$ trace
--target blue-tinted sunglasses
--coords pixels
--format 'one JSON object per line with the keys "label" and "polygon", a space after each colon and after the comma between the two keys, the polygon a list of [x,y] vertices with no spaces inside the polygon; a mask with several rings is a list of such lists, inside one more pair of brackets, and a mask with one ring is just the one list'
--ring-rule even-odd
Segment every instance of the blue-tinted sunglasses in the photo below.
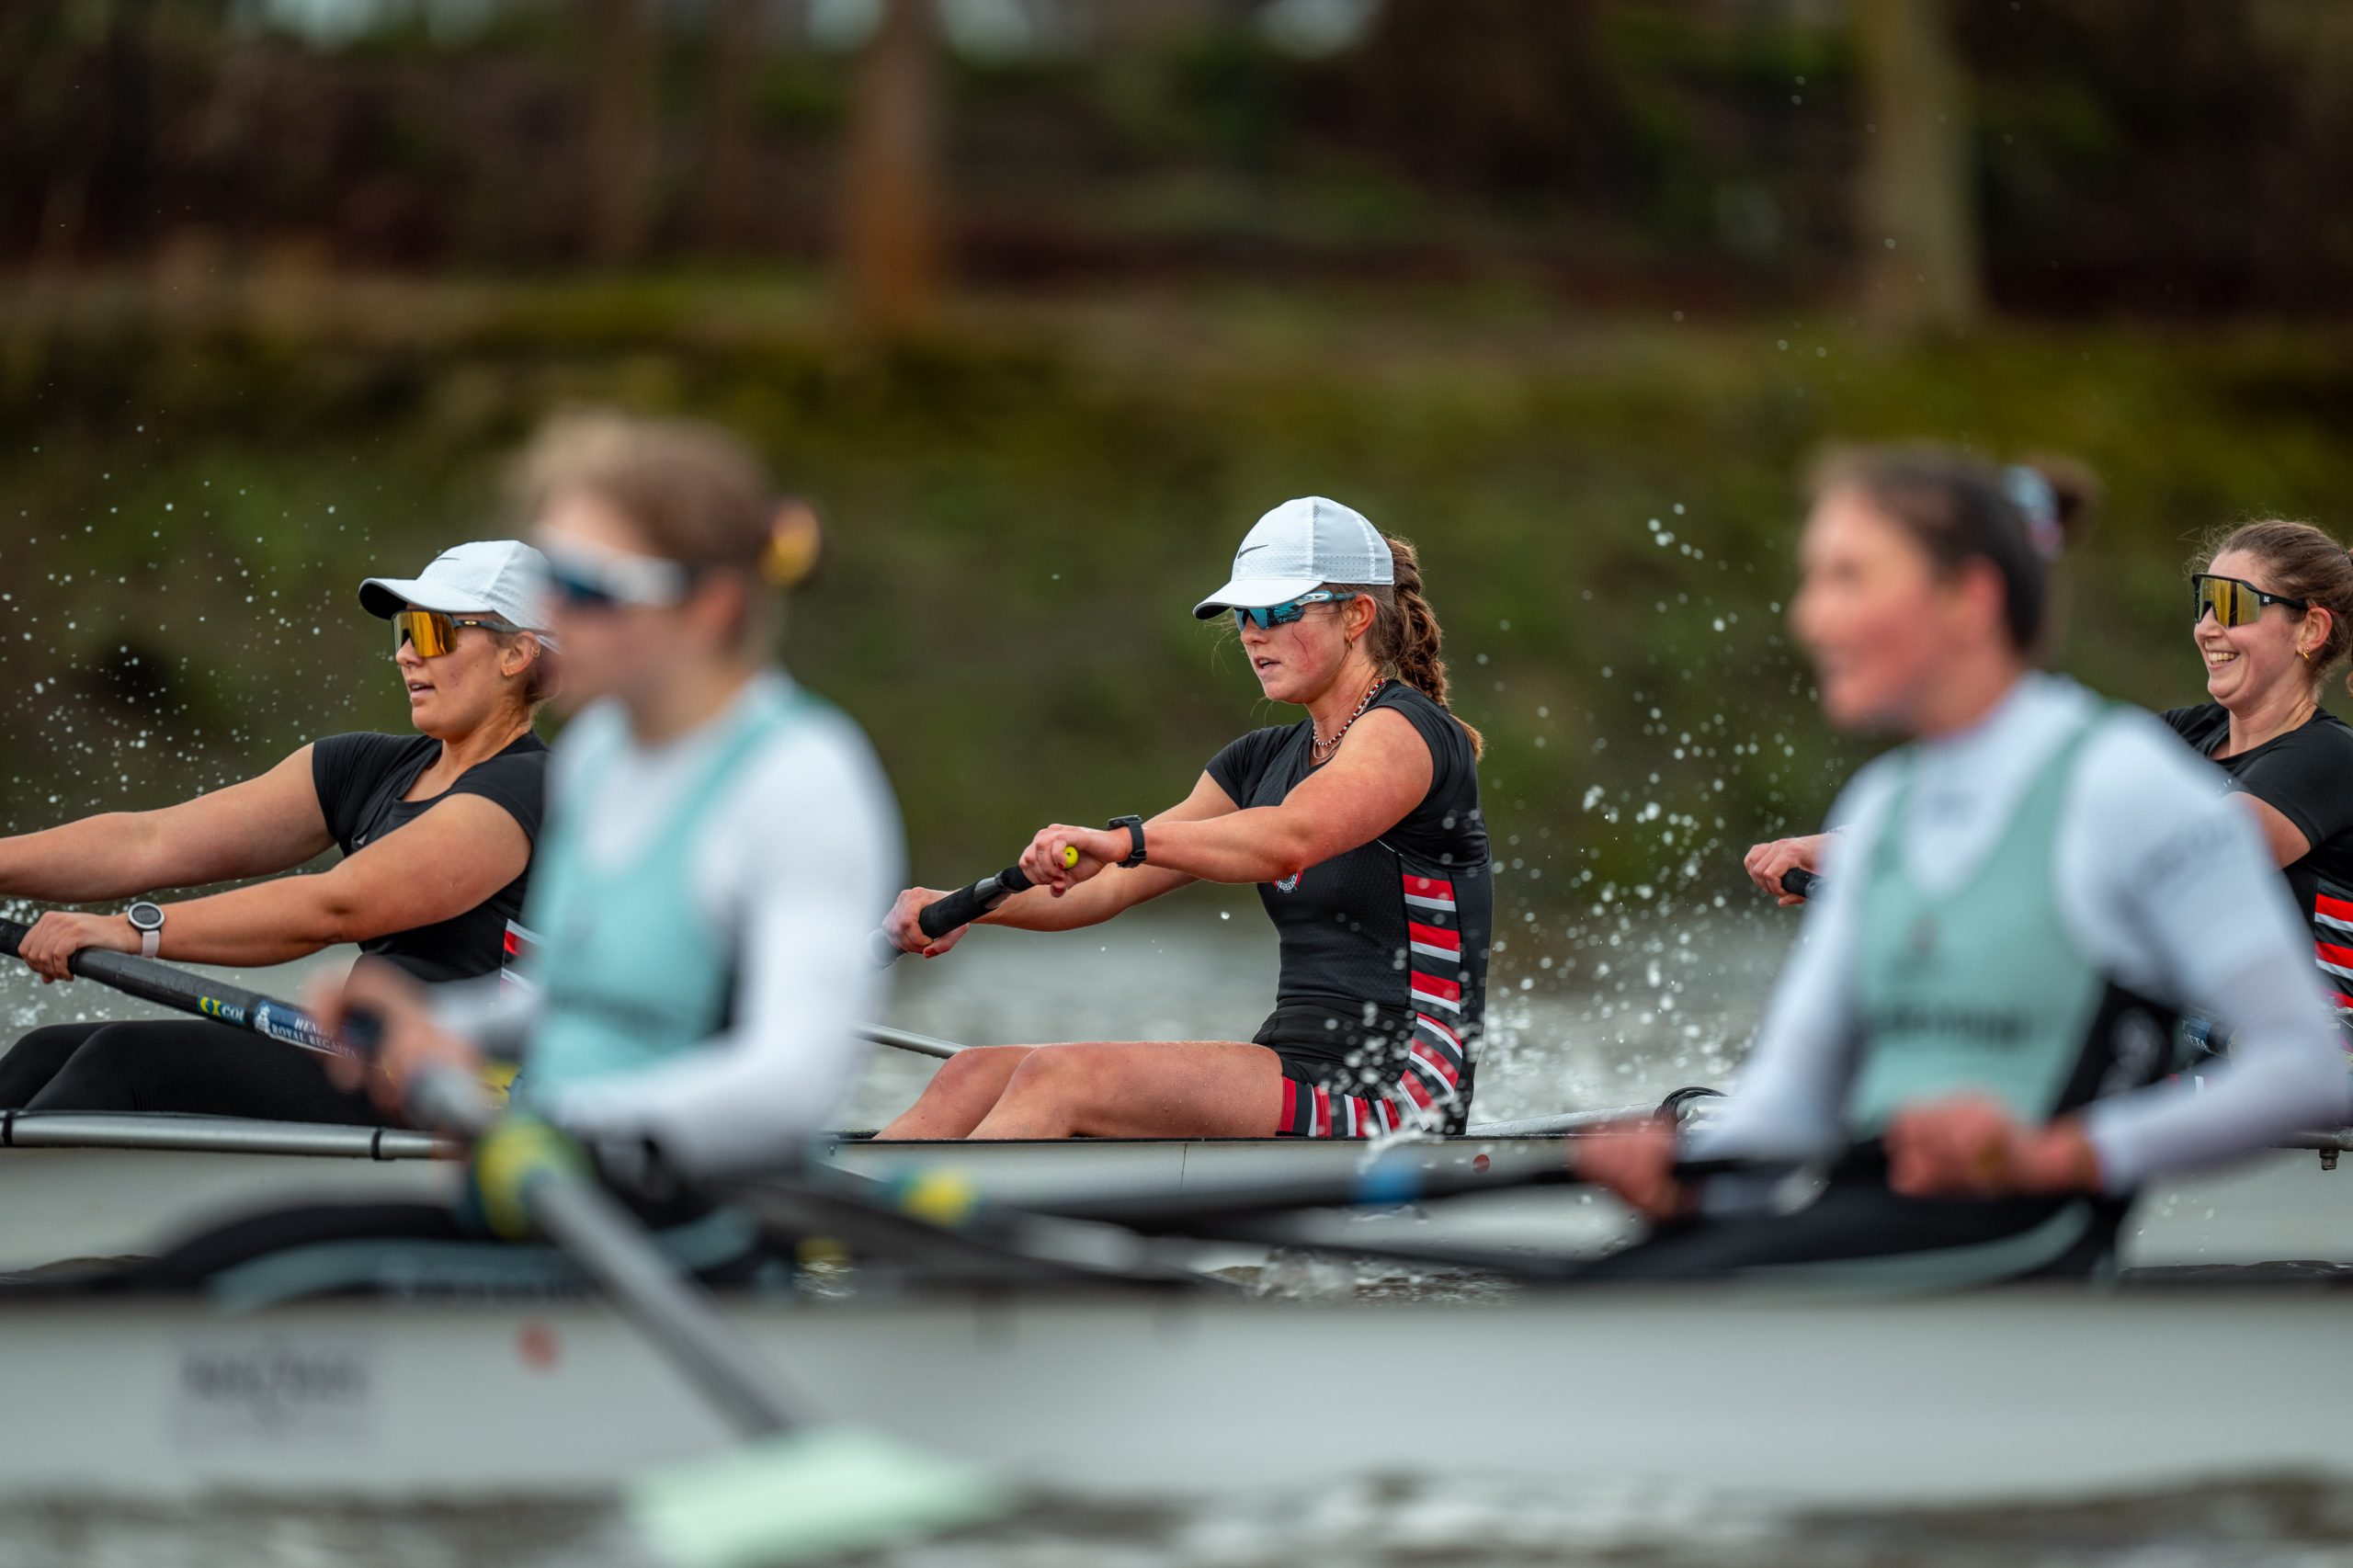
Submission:
{"label": "blue-tinted sunglasses", "polygon": [[1263,608],[1233,607],[1233,611],[1238,630],[1254,622],[1262,630],[1296,622],[1303,619],[1308,606],[1322,603],[1336,603],[1358,597],[1354,593],[1318,589],[1302,595],[1284,604]]}

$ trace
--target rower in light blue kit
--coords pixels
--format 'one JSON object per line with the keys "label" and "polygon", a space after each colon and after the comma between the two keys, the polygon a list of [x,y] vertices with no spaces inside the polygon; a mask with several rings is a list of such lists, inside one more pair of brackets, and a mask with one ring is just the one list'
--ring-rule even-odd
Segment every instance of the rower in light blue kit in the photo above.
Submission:
{"label": "rower in light blue kit", "polygon": [[251,1217],[125,1272],[119,1283],[139,1289],[199,1281],[241,1301],[383,1286],[434,1289],[436,1256],[475,1286],[524,1285],[562,1262],[540,1249],[483,1244],[531,1233],[525,1192],[533,1171],[597,1165],[663,1233],[674,1258],[715,1281],[756,1278],[768,1254],[753,1221],[655,1176],[719,1177],[791,1166],[831,1117],[861,1057],[853,1021],[877,1009],[882,982],[866,958],[864,915],[899,884],[902,857],[889,786],[855,723],[792,682],[767,653],[778,629],[777,590],[804,576],[816,551],[815,519],[797,503],[779,503],[756,460],[734,439],[702,426],[580,415],[551,425],[524,459],[520,477],[545,566],[549,625],[567,649],[562,700],[579,708],[550,766],[550,815],[524,919],[539,940],[517,971],[521,984],[464,1003],[429,995],[390,964],[366,960],[309,1000],[329,1033],[361,1012],[381,1073],[336,1057],[341,1078],[394,1108],[435,1069],[480,1070],[487,1045],[508,1045],[521,1061],[511,1114],[477,1142],[468,1205],[314,1206]]}
{"label": "rower in light blue kit", "polygon": [[[1598,1278],[1654,1278],[1747,1273],[1937,1286],[2102,1271],[2133,1194],[2152,1176],[2224,1162],[2347,1118],[2347,1085],[2329,1015],[2311,980],[2312,950],[2249,814],[2219,793],[2211,773],[2156,721],[2031,668],[2044,623],[2043,557],[1998,474],[1954,453],[1903,449],[1862,453],[1828,469],[1804,530],[1793,625],[1815,660],[1825,716],[1844,730],[1895,733],[1907,743],[1864,769],[1836,810],[1825,878],[1733,1094],[1700,1132],[1636,1122],[1578,1151],[1574,1163],[1658,1221],[1651,1238],[1599,1265]],[[1794,1213],[1755,1207],[1745,1182],[1679,1183],[1678,1156],[1827,1165],[1827,1190]],[[2176,1020],[2192,1006],[2237,1029],[2235,1059],[2198,1085],[2165,1082]]]}
{"label": "rower in light blue kit", "polygon": [[[652,1148],[690,1173],[753,1170],[789,1163],[827,1122],[861,1057],[851,1028],[881,1000],[857,919],[901,874],[897,816],[887,783],[858,726],[768,662],[776,619],[771,594],[813,562],[814,521],[799,504],[779,504],[750,454],[710,427],[599,415],[553,425],[524,460],[524,479],[549,570],[551,618],[567,642],[567,699],[584,705],[558,747],[551,778],[551,820],[528,916],[541,943],[523,972],[535,993],[498,1024],[523,1045],[517,1099],[574,1136],[612,1148]],[[383,1016],[387,1095],[421,1062],[474,1058],[480,1047],[434,1020],[414,991],[380,970],[361,969],[324,1010],[329,1019],[363,1004]]]}

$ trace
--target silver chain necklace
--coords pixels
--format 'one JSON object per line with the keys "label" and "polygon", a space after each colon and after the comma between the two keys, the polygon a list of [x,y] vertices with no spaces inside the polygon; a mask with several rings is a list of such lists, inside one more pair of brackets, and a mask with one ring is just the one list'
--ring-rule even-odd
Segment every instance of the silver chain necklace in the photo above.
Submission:
{"label": "silver chain necklace", "polygon": [[1311,726],[1313,736],[1311,751],[1312,761],[1319,766],[1330,759],[1352,725],[1369,708],[1374,698],[1386,684],[1386,677],[1376,676],[1355,710],[1328,741],[1324,740],[1319,732],[1313,730],[1313,722],[1311,716]]}

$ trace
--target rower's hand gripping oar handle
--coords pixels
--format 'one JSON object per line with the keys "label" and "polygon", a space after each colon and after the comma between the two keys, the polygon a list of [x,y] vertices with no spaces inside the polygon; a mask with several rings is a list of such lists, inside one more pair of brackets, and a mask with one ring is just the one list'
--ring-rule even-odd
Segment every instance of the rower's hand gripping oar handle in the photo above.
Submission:
{"label": "rower's hand gripping oar handle", "polygon": [[[1017,864],[974,881],[924,907],[917,915],[918,927],[926,937],[934,941],[995,910],[1008,898],[1035,885]],[[878,929],[870,939],[877,965],[887,966],[905,954],[885,933]],[[1075,850],[1066,852],[1070,863],[1075,865]]]}
{"label": "rower's hand gripping oar handle", "polygon": [[1780,878],[1780,886],[1785,892],[1792,896],[1809,900],[1820,895],[1823,889],[1823,880],[1817,873],[1800,868],[1791,868]]}
{"label": "rower's hand gripping oar handle", "polygon": [[[322,1031],[307,1013],[290,1004],[153,960],[102,949],[84,949],[70,956],[67,966],[72,973],[129,994],[322,1054],[354,1055],[348,1047]],[[30,927],[15,921],[0,920],[0,954],[16,957]]]}

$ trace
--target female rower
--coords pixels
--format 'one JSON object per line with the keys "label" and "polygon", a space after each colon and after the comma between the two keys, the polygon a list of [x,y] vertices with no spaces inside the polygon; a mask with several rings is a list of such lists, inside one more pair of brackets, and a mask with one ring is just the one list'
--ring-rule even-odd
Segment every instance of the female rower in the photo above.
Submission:
{"label": "female rower", "polygon": [[[756,1168],[786,1163],[826,1124],[862,1055],[852,1028],[881,999],[860,919],[887,895],[901,872],[896,812],[887,782],[856,723],[795,684],[772,660],[777,590],[801,578],[813,558],[813,518],[799,503],[779,502],[756,459],[733,438],[702,425],[584,414],[552,424],[523,460],[524,491],[549,567],[551,621],[566,648],[565,704],[585,704],[563,736],[552,765],[552,815],[527,916],[544,936],[523,971],[534,983],[503,1026],[521,1045],[516,1100],[600,1148],[658,1151],[681,1169]],[[479,1062],[480,1045],[436,1021],[424,996],[388,966],[362,965],[321,1006],[327,1024],[360,1005],[385,1017],[386,1099],[397,1099],[404,1074],[425,1062]]]}
{"label": "female rower", "polygon": [[[1824,715],[1842,729],[1896,733],[1909,743],[1868,767],[1850,786],[1837,819],[1849,824],[1734,1092],[1715,1121],[1685,1141],[1659,1123],[1634,1123],[1578,1151],[1577,1166],[1663,1222],[1650,1239],[1598,1265],[1601,1278],[1667,1278],[1830,1263],[1891,1280],[1954,1284],[2089,1271],[2106,1262],[2129,1198],[2153,1174],[2234,1158],[2302,1127],[2343,1120],[2347,1084],[2299,937],[2247,813],[2221,801],[2200,766],[2156,722],[2030,668],[2044,614],[2043,566],[1996,475],[1955,454],[1899,450],[1867,453],[1828,472],[1804,530],[1793,625],[1816,659]],[[1795,1213],[1693,1212],[1696,1194],[1675,1176],[1677,1156],[1835,1161],[1821,1198]],[[2175,1015],[2192,999],[2239,1028],[2237,1056],[2202,1085],[2161,1084]]]}
{"label": "female rower", "polygon": [[2274,861],[2283,869],[2295,906],[2308,922],[2327,995],[2339,1009],[2353,1009],[2353,728],[2321,706],[2321,687],[2353,643],[2353,557],[2323,529],[2302,522],[2265,520],[2236,528],[2207,552],[2192,580],[2193,638],[2206,665],[2210,703],[2170,710],[2163,718],[2193,749],[2222,767],[2256,821]]}
{"label": "female rower", "polygon": [[[1047,932],[1091,926],[1196,881],[1256,884],[1282,949],[1277,1008],[1251,1041],[1098,1042],[965,1050],[944,1063],[916,1103],[878,1135],[884,1139],[1227,1136],[1362,1137],[1408,1125],[1461,1125],[1468,1108],[1482,1018],[1492,906],[1488,842],[1477,793],[1478,735],[1449,712],[1439,632],[1412,547],[1330,499],[1289,501],[1261,517],[1236,551],[1232,581],[1195,608],[1203,619],[1229,611],[1266,696],[1307,710],[1302,721],[1245,734],[1215,756],[1188,798],[1149,821],[1122,817],[1102,831],[1059,824],[1040,830],[1020,859],[1036,886],[983,917],[991,924]],[[902,949],[938,956],[962,934],[927,940],[916,917],[941,892],[919,888],[902,892],[884,927]]]}
{"label": "female rower", "polygon": [[[2046,563],[2056,562],[2085,536],[2098,508],[2101,489],[2093,471],[2071,460],[2043,457],[2004,468],[2000,476],[2004,494],[2025,519],[2035,553]],[[1806,898],[1787,890],[1782,880],[1792,870],[1818,874],[1837,827],[1817,834],[1788,837],[1754,845],[1744,859],[1744,869],[1756,886],[1786,908],[1802,904]]]}
{"label": "female rower", "polygon": [[[358,590],[362,608],[393,622],[394,663],[406,690],[415,735],[341,733],[305,745],[263,776],[159,811],[110,813],[0,840],[0,892],[61,902],[99,903],[178,887],[286,872],[333,846],[345,857],[333,868],[188,900],[133,903],[121,914],[45,913],[22,942],[19,955],[48,982],[68,979],[71,956],[87,948],[236,967],[284,963],[348,941],[426,983],[497,973],[520,940],[519,918],[542,807],[546,749],[532,729],[536,713],[554,686],[553,645],[537,600],[538,553],[516,540],[467,543],[442,553],[416,579],[369,578]],[[335,1088],[308,1052],[206,1019],[63,1024],[30,1030],[0,1058],[0,1108],[197,1112],[309,1121],[381,1121],[367,1098]]]}
{"label": "female rower", "polygon": [[[253,1215],[185,1241],[164,1256],[58,1288],[150,1290],[197,1287],[238,1301],[380,1289],[454,1292],[561,1289],[578,1282],[568,1262],[544,1247],[512,1244],[530,1233],[519,1190],[533,1171],[593,1156],[676,1260],[717,1284],[756,1279],[769,1255],[755,1222],[667,1183],[662,1173],[728,1174],[788,1165],[825,1124],[860,1055],[851,1025],[880,999],[861,920],[899,876],[895,812],[887,784],[856,725],[793,683],[770,659],[779,594],[814,563],[815,520],[798,502],[779,502],[755,458],[730,436],[699,425],[585,413],[551,423],[519,464],[522,497],[546,559],[550,625],[566,650],[563,704],[581,706],[551,758],[551,818],[525,915],[542,936],[520,967],[529,981],[485,1006],[449,992],[433,997],[394,965],[366,960],[306,998],[323,1028],[341,1032],[357,1008],[377,1017],[381,1072],[365,1074],[365,1090],[392,1110],[420,1071],[479,1072],[488,1043],[521,1056],[509,1112],[476,1148],[465,1203],[313,1204]],[[337,1057],[328,1068],[358,1093],[362,1070]]]}

